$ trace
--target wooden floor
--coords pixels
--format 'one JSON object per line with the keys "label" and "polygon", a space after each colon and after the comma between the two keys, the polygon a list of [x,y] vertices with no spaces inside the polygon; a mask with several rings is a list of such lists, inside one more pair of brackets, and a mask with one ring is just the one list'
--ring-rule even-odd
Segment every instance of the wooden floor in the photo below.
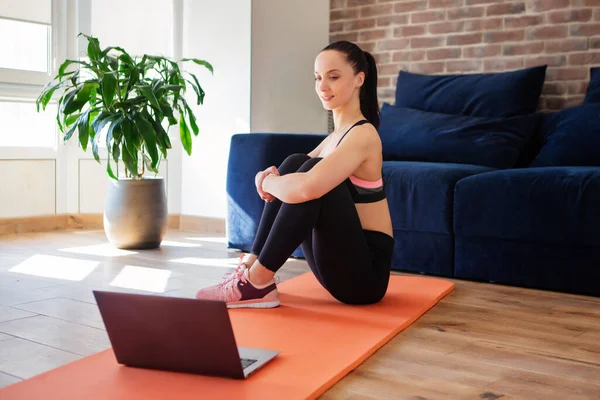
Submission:
{"label": "wooden floor", "polygon": [[[600,298],[588,297],[455,280],[456,290],[323,395],[322,399],[364,400],[369,399],[600,399]],[[192,297],[198,288],[215,283],[223,273],[233,270],[239,253],[226,248],[224,238],[176,231],[170,232],[161,250],[125,252],[109,247],[102,231],[65,231],[48,233],[0,236],[0,387],[19,381],[109,347],[90,289],[96,288]],[[282,281],[308,271],[305,261],[290,259],[279,273]]]}

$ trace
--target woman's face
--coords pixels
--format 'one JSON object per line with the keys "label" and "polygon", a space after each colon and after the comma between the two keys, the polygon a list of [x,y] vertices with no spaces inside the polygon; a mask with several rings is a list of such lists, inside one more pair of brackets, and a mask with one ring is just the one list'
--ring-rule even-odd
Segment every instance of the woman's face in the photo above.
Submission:
{"label": "woman's face", "polygon": [[353,69],[346,59],[343,53],[333,50],[328,50],[320,52],[315,61],[315,89],[325,109],[331,110],[348,103],[352,98],[355,91],[359,89],[363,82],[364,73],[355,74]]}

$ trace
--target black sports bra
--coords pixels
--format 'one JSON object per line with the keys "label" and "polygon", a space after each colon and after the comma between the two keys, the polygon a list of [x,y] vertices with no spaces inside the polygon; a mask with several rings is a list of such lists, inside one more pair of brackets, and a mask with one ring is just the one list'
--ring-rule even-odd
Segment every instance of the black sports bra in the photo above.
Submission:
{"label": "black sports bra", "polygon": [[[376,202],[385,199],[384,183],[382,178],[375,181],[369,181],[358,178],[353,175],[350,175],[346,182],[354,202],[357,203],[367,203]],[[336,148],[352,128],[370,122],[365,119],[354,124],[347,130],[338,142]]]}

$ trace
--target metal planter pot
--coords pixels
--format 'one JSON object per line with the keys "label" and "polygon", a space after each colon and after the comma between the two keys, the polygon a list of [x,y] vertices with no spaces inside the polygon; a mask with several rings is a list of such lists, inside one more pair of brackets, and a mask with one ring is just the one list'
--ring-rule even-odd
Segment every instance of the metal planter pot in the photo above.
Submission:
{"label": "metal planter pot", "polygon": [[165,186],[163,178],[146,178],[138,180],[124,178],[117,180],[109,179],[104,212],[104,229],[109,242],[119,249],[147,249],[159,247],[167,231],[168,221],[168,212]]}

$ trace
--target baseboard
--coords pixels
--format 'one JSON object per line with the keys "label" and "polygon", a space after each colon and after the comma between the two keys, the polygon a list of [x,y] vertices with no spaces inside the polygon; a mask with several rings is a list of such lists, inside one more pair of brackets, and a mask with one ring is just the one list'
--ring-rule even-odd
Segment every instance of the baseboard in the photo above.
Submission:
{"label": "baseboard", "polygon": [[226,234],[226,227],[225,218],[220,218],[200,216],[185,215],[181,215],[180,220],[180,231],[188,231],[201,233],[222,234]]}
{"label": "baseboard", "polygon": [[[103,214],[55,214],[53,215],[47,215],[27,217],[7,218],[0,218],[0,235],[40,232],[45,232],[68,229],[73,229],[92,230],[103,229]],[[180,230],[180,215],[169,215],[168,220],[168,229]]]}

